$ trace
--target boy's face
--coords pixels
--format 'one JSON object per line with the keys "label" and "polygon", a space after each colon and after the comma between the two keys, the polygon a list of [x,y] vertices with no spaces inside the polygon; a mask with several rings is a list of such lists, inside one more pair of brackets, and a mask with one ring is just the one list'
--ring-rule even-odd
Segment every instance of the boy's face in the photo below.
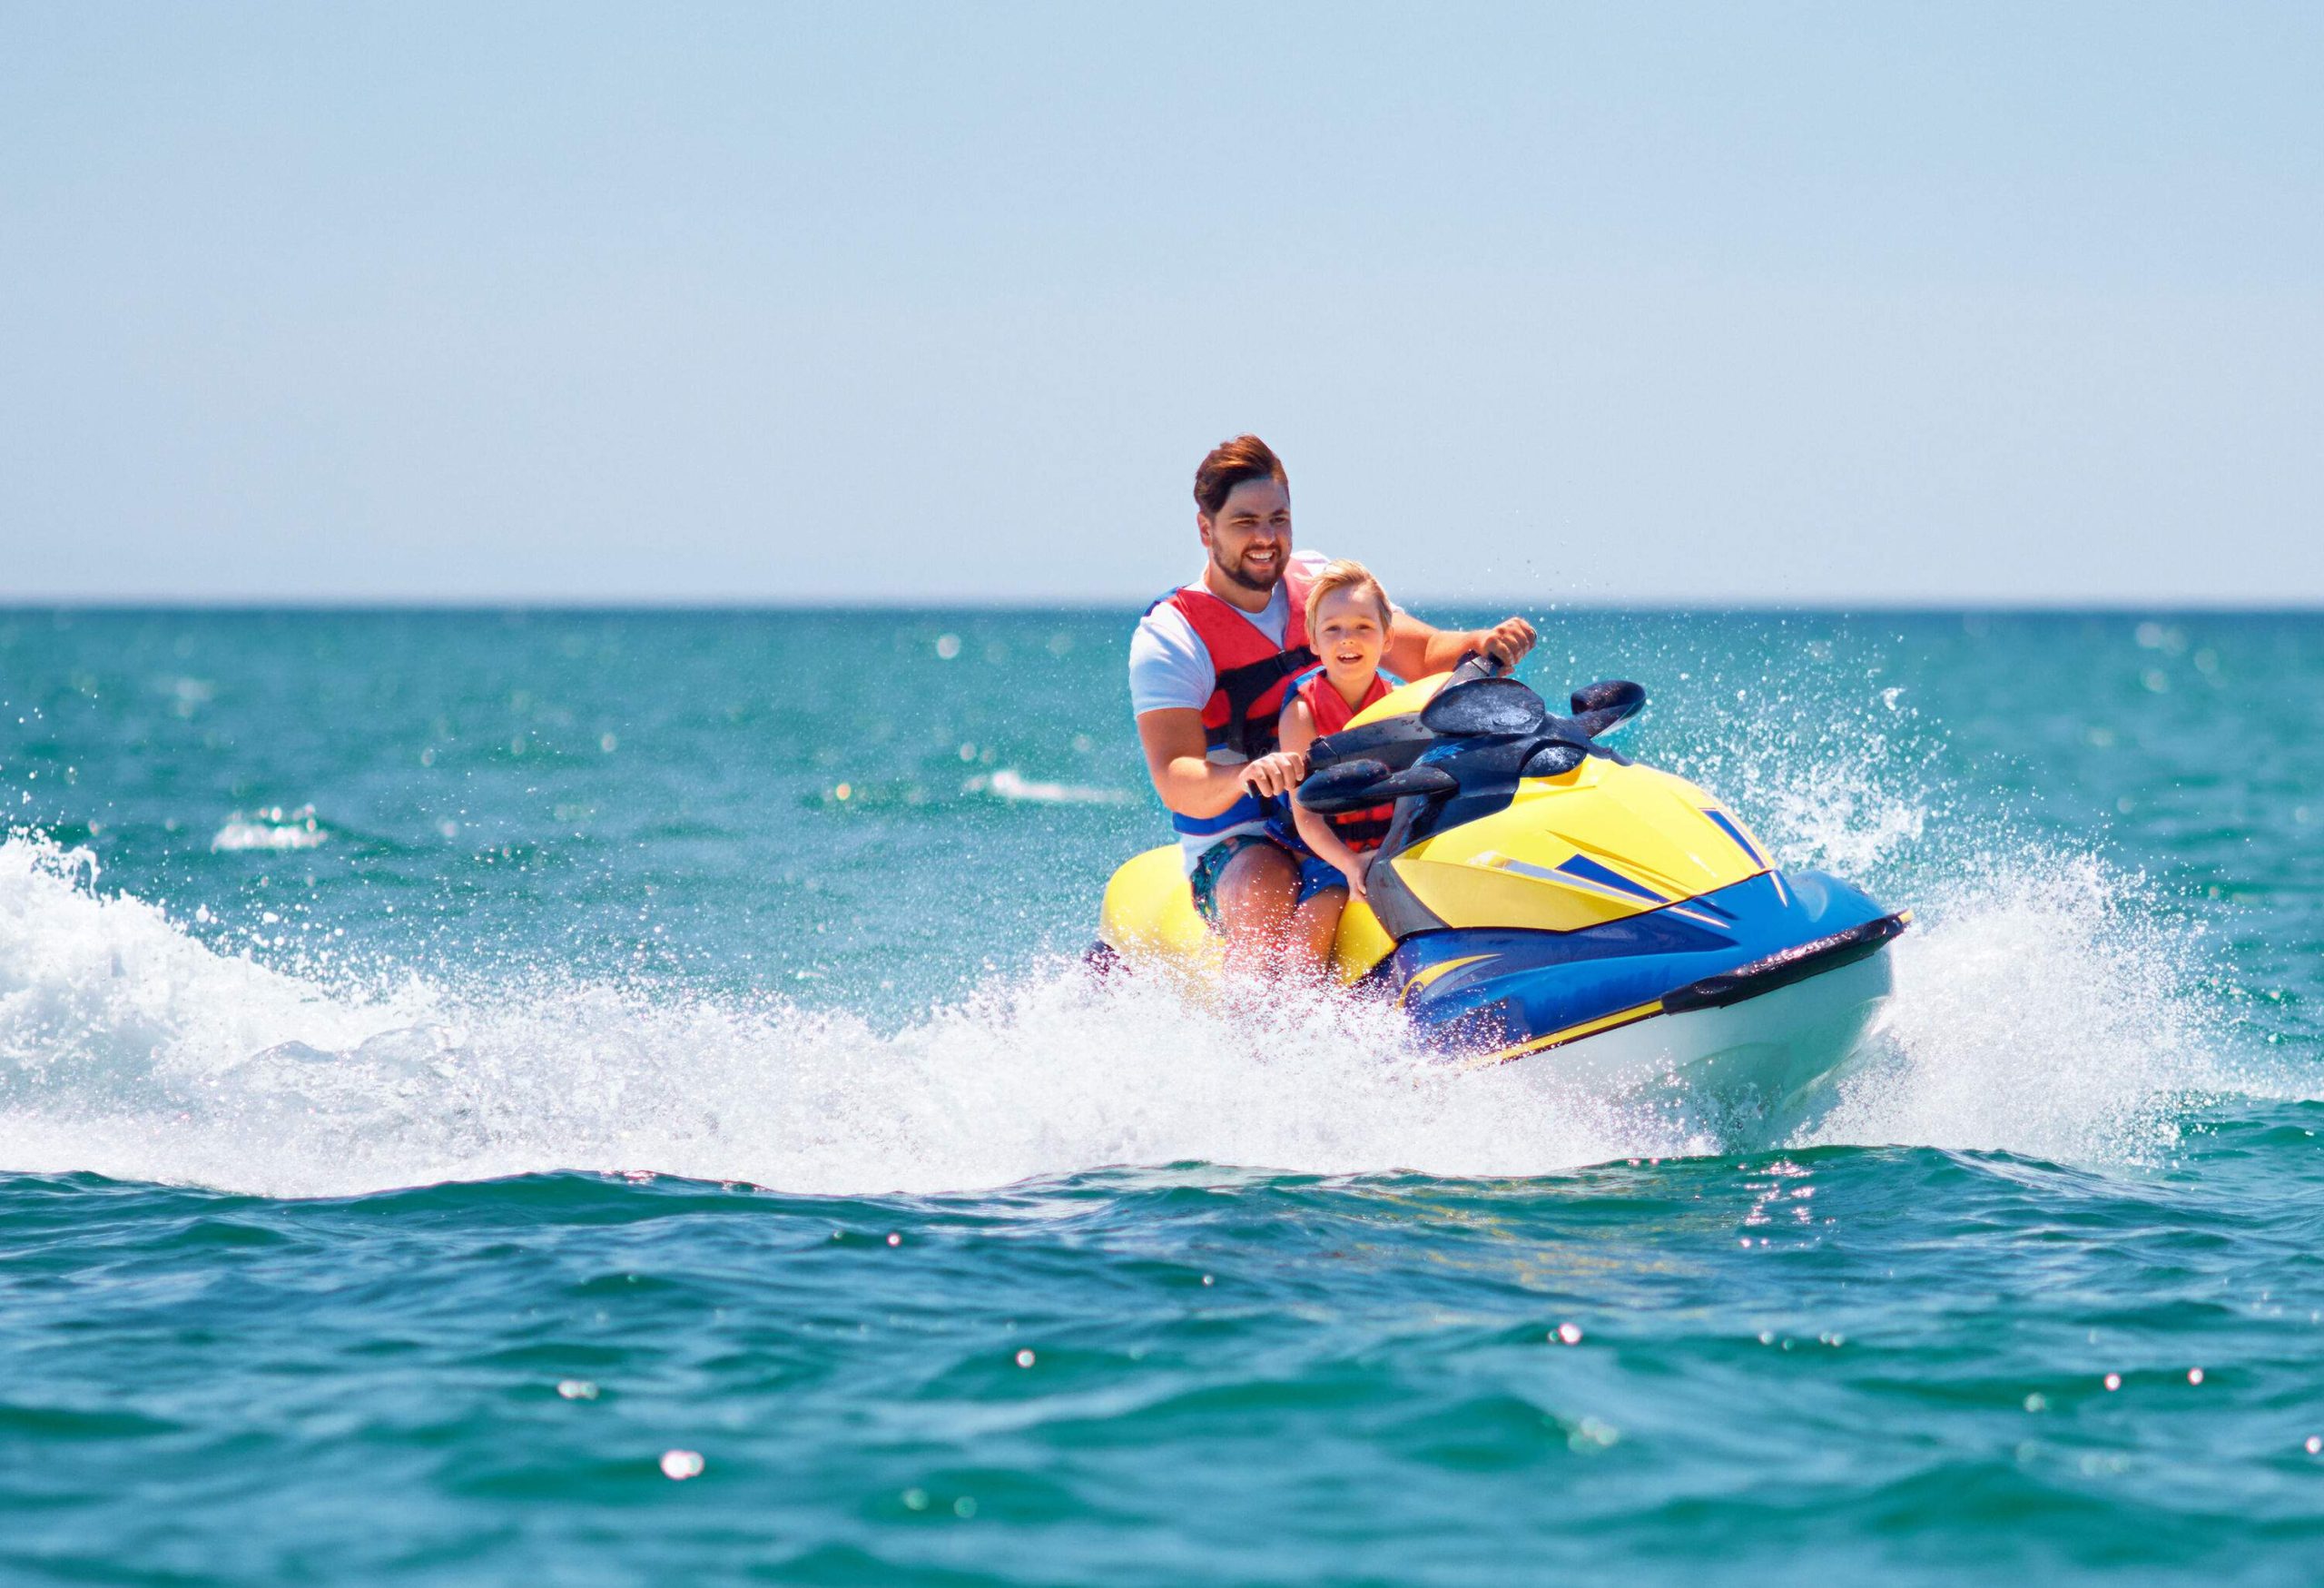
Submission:
{"label": "boy's face", "polygon": [[1384,654],[1387,635],[1379,603],[1368,587],[1334,588],[1317,606],[1315,631],[1309,638],[1333,682],[1367,686]]}

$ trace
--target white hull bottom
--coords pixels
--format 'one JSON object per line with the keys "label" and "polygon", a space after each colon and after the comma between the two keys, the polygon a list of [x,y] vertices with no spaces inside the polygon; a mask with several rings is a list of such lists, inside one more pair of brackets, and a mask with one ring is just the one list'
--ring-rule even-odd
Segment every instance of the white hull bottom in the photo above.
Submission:
{"label": "white hull bottom", "polygon": [[1893,983],[1889,954],[1884,950],[1866,959],[1731,1005],[1660,1015],[1510,1062],[1549,1089],[1621,1095],[1669,1093],[1714,1113],[1787,1114],[1845,1065],[1873,1023]]}

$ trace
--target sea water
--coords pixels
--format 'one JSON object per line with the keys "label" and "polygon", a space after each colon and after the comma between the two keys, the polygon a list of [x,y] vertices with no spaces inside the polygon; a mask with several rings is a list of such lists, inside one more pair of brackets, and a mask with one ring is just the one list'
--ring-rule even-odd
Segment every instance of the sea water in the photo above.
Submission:
{"label": "sea water", "polygon": [[1443,1066],[1382,1011],[1327,997],[1231,1009],[1076,970],[1110,867],[1165,836],[1128,720],[1125,612],[18,612],[0,623],[0,1565],[6,1582],[1185,1583],[2065,1580],[2118,1574],[2299,1583],[2324,1572],[2324,621],[2302,616],[1550,614],[1525,676],[1551,694],[1601,676],[1640,679],[1653,700],[1623,747],[1724,794],[1790,866],[1832,868],[1914,912],[1886,1020],[1848,1072],[1794,1118],[1738,1122]]}

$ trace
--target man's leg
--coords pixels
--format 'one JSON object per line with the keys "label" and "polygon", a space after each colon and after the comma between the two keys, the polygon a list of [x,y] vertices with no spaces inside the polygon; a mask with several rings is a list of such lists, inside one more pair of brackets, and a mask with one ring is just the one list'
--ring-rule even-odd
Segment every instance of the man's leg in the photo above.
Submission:
{"label": "man's leg", "polygon": [[1272,978],[1284,962],[1286,932],[1298,891],[1298,863],[1288,852],[1270,842],[1245,843],[1229,858],[1218,876],[1216,893],[1219,923],[1226,940],[1226,965],[1230,975],[1239,978]]}

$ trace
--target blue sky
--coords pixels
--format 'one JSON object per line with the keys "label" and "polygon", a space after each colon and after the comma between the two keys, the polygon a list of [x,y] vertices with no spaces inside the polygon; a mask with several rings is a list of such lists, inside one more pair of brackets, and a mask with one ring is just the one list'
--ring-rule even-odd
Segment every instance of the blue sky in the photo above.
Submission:
{"label": "blue sky", "polygon": [[1093,6],[76,5],[0,2],[0,599],[1129,600],[1191,572],[1191,468],[1211,441],[1255,429],[1286,455],[1303,541],[1373,562],[1400,594],[1511,602],[2317,604],[2324,582],[2324,9],[2310,5]]}

